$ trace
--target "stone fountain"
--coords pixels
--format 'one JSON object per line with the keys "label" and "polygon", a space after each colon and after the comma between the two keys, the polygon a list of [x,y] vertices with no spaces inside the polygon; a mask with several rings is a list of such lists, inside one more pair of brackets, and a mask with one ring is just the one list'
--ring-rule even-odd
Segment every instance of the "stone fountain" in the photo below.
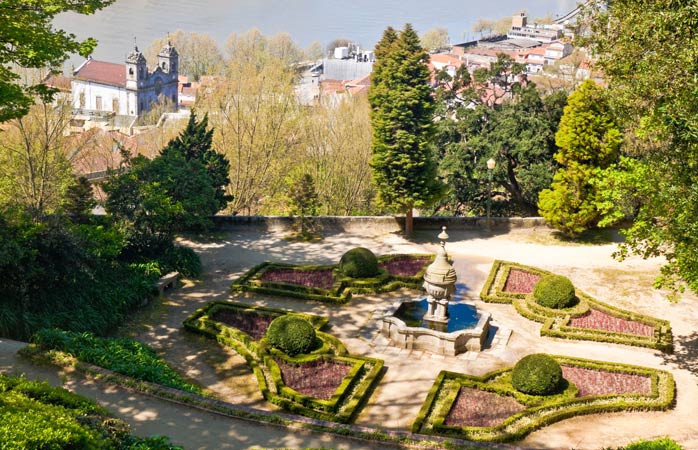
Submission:
{"label": "stone fountain", "polygon": [[489,331],[490,313],[478,312],[473,305],[459,303],[451,306],[453,311],[449,311],[451,296],[455,291],[457,276],[446,251],[445,245],[448,235],[444,226],[438,237],[441,243],[433,263],[429,265],[425,273],[423,286],[428,297],[421,299],[404,299],[396,302],[384,313],[382,333],[393,345],[412,350],[422,350],[440,354],[453,356],[466,351],[480,351],[487,337]]}

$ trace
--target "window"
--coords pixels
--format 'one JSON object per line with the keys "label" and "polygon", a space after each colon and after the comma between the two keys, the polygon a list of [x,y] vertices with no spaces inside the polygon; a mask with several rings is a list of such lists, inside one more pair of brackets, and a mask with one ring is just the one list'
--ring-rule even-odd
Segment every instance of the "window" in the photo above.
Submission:
{"label": "window", "polygon": [[85,107],[85,94],[84,92],[80,92],[79,97],[79,107],[80,109],[84,109]]}
{"label": "window", "polygon": [[166,62],[162,62],[162,69],[164,70],[168,69],[167,68]]}
{"label": "window", "polygon": [[119,99],[117,98],[113,98],[112,101],[112,112],[116,113],[114,114],[119,114]]}
{"label": "window", "polygon": [[95,109],[98,110],[102,110],[103,106],[102,101],[102,97],[100,96],[96,96],[95,99]]}
{"label": "window", "polygon": [[131,76],[135,75],[134,74],[133,68],[129,68],[129,75]]}

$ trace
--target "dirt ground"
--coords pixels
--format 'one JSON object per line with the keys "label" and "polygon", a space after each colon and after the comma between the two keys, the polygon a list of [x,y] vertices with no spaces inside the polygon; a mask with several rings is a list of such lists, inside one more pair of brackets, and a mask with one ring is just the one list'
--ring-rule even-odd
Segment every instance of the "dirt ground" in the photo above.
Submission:
{"label": "dirt ground", "polygon": [[[651,288],[663,261],[632,258],[620,263],[611,257],[615,243],[577,245],[559,241],[546,229],[528,229],[489,234],[451,229],[447,250],[453,259],[459,277],[455,301],[469,302],[490,313],[501,334],[512,333],[506,345],[496,345],[479,353],[469,352],[454,358],[392,348],[378,333],[375,318],[398,297],[420,295],[415,291],[403,291],[381,296],[356,296],[345,306],[330,306],[319,303],[250,295],[230,296],[229,284],[250,268],[263,261],[322,264],[337,262],[346,250],[361,245],[378,253],[435,252],[438,231],[419,231],[411,241],[390,233],[330,233],[319,243],[289,242],[281,233],[251,228],[218,233],[204,240],[182,240],[201,255],[205,276],[168,293],[164,300],[146,309],[127,329],[129,334],[157,348],[172,365],[228,402],[261,409],[274,409],[260,397],[253,375],[238,355],[180,329],[184,318],[211,300],[232,300],[307,312],[330,317],[330,332],[342,339],[352,353],[383,358],[388,371],[359,417],[356,424],[391,430],[408,430],[440,369],[477,374],[512,365],[523,355],[542,352],[655,367],[673,372],[677,386],[676,408],[666,412],[640,412],[594,415],[568,419],[535,432],[516,445],[527,448],[564,449],[596,449],[621,446],[640,439],[670,436],[688,449],[698,449],[698,423],[695,419],[695,406],[698,402],[698,297],[683,294],[675,303],[667,301],[667,293]],[[610,344],[569,341],[538,337],[539,325],[520,317],[511,306],[486,304],[479,300],[479,293],[495,258],[539,267],[570,277],[576,287],[602,301],[671,321],[677,351],[672,356],[651,350]],[[189,414],[174,407],[164,427],[142,410],[131,414],[126,407],[120,410],[137,432],[167,434],[187,448],[254,448],[271,444],[262,431],[250,431],[256,426],[218,417],[210,422],[211,431],[188,429]],[[284,446],[335,446],[339,448],[364,448],[359,444],[316,440],[290,439],[301,432],[287,430]],[[221,440],[232,423],[248,438],[231,447]],[[217,436],[219,447],[207,445],[206,436]]]}

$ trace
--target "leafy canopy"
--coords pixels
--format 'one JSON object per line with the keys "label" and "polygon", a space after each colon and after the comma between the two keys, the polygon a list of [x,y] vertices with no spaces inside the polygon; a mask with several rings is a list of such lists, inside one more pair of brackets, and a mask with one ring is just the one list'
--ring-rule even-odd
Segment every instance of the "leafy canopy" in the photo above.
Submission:
{"label": "leafy canopy", "polygon": [[96,45],[96,41],[91,38],[79,42],[75,35],[52,27],[52,20],[57,14],[70,11],[82,14],[90,14],[111,4],[115,0],[4,0],[0,9],[0,33],[3,43],[0,47],[0,122],[23,116],[34,102],[33,96],[38,95],[48,102],[54,92],[41,83],[23,85],[18,71],[19,67],[31,68],[60,67],[70,53],[77,53],[85,57],[91,53]]}

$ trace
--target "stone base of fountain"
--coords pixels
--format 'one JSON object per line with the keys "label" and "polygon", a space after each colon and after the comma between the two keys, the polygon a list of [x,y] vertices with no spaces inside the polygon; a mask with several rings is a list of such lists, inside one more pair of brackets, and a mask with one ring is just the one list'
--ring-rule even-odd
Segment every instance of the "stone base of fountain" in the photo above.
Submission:
{"label": "stone base of fountain", "polygon": [[409,350],[419,350],[447,356],[454,356],[467,351],[481,351],[488,336],[491,317],[488,312],[480,312],[475,325],[463,329],[448,331],[449,317],[444,321],[439,320],[435,321],[429,319],[425,314],[423,324],[409,324],[395,315],[404,304],[420,301],[410,300],[398,300],[383,314],[382,335],[390,340],[392,345]]}

